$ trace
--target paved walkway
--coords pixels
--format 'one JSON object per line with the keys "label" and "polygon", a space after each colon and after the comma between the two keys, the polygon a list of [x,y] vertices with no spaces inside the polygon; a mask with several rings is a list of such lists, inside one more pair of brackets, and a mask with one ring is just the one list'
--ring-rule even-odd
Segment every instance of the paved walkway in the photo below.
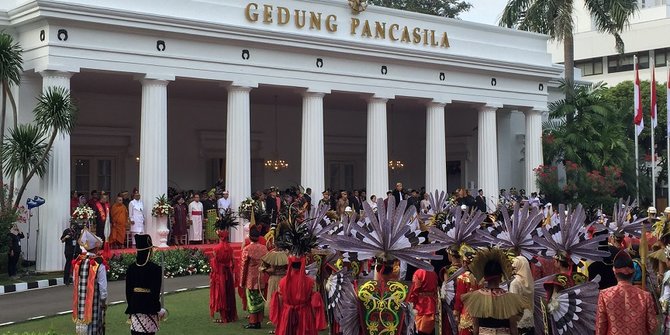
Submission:
{"label": "paved walkway", "polygon": [[[58,286],[50,288],[31,290],[23,292],[8,294],[0,296],[0,325],[8,323],[18,322],[61,314],[67,314],[71,312],[72,306],[72,286]],[[181,291],[189,289],[208,287],[209,283],[209,278],[206,274],[168,279],[165,280],[165,291],[170,292]],[[108,283],[108,304],[113,304],[125,302],[125,281],[116,281]]]}

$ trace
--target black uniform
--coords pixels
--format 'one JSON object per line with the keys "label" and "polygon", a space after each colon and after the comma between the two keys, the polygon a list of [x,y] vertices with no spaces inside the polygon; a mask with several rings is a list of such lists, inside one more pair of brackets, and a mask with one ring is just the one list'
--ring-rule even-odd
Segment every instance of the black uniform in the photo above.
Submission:
{"label": "black uniform", "polygon": [[12,233],[8,233],[10,241],[8,253],[8,275],[11,277],[16,276],[17,272],[17,264],[20,258],[21,251],[21,247],[20,240],[24,238],[24,233],[19,233],[16,235]]}
{"label": "black uniform", "polygon": [[72,283],[72,260],[80,254],[81,250],[77,242],[79,238],[80,232],[76,229],[70,228],[66,228],[61,236],[61,240],[64,244],[64,255],[66,259],[63,275],[64,282],[67,286]]}
{"label": "black uniform", "polygon": [[[140,266],[134,263],[129,266],[126,277],[126,293],[127,307],[125,314],[131,315],[134,314],[157,315],[161,309],[160,297],[161,291],[161,278],[162,274],[161,267],[150,261],[144,265]],[[138,334],[136,331],[132,334]]]}

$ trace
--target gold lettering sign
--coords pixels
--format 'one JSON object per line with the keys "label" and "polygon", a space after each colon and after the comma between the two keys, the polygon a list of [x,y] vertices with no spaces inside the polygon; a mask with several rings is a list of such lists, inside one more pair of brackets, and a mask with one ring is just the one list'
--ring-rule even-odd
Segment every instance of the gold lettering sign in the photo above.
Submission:
{"label": "gold lettering sign", "polygon": [[[372,39],[389,40],[393,42],[436,48],[449,48],[450,44],[447,32],[441,32],[416,26],[409,26],[373,20],[369,20],[352,16],[349,20],[349,31],[352,36],[358,36],[363,39]],[[245,8],[243,12],[248,22],[255,23],[261,21],[265,24],[269,25],[286,26],[292,23],[299,30],[327,31],[329,33],[336,33],[339,27],[337,15],[331,14],[270,5],[251,2]]]}

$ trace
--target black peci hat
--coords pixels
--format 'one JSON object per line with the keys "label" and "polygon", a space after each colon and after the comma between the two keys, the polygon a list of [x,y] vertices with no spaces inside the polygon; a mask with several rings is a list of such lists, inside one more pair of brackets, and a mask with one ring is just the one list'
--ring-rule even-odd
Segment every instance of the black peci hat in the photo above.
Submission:
{"label": "black peci hat", "polygon": [[151,236],[147,234],[136,234],[135,237],[135,243],[137,251],[136,263],[139,265],[144,265],[149,261],[154,245],[153,247]]}

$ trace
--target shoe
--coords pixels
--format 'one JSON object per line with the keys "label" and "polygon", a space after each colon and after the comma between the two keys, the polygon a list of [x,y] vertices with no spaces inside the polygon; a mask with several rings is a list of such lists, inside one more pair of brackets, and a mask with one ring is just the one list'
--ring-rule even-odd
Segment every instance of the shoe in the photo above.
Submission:
{"label": "shoe", "polygon": [[244,326],[245,329],[261,329],[261,327],[260,323],[251,323],[249,324]]}

